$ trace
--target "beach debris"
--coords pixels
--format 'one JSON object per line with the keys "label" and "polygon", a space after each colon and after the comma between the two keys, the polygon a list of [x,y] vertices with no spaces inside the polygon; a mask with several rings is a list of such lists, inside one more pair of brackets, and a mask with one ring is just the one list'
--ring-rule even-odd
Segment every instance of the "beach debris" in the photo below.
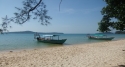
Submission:
{"label": "beach debris", "polygon": [[12,52],[14,51],[9,51]]}
{"label": "beach debris", "polygon": [[125,67],[125,65],[119,65],[119,67]]}
{"label": "beach debris", "polygon": [[9,65],[9,63],[4,63],[7,65]]}
{"label": "beach debris", "polygon": [[125,50],[121,50],[124,51],[125,51]]}
{"label": "beach debris", "polygon": [[31,65],[33,65],[32,63]]}

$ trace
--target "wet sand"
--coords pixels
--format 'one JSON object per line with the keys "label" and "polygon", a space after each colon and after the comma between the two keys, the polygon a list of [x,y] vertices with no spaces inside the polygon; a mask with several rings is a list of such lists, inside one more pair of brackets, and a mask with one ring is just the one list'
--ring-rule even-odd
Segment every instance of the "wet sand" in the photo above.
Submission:
{"label": "wet sand", "polygon": [[125,63],[125,40],[119,40],[117,41],[111,41],[98,43],[86,44],[82,44],[67,46],[62,46],[46,48],[38,49],[27,50],[15,51],[4,52],[0,52],[0,67],[121,67],[117,65],[122,65],[120,66],[124,67]]}

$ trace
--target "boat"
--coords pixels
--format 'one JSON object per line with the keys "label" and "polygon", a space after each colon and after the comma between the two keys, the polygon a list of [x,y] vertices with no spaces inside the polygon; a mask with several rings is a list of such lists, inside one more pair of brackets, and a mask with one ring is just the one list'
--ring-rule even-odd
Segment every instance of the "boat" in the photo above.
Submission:
{"label": "boat", "polygon": [[97,35],[91,36],[93,35],[88,35],[86,36],[90,39],[99,40],[111,40],[115,38],[113,37],[107,37],[107,35]]}
{"label": "boat", "polygon": [[[59,39],[59,35],[44,35],[41,37],[38,33],[36,34],[35,34],[34,38],[37,39],[38,42],[48,43],[57,44],[62,44],[68,39]],[[54,38],[57,37],[56,39]]]}

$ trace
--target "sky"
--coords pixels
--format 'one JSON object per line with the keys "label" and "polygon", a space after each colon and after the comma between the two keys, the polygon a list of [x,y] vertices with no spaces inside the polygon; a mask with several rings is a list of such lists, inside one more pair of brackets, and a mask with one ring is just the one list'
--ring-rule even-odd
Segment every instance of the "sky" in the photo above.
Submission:
{"label": "sky", "polygon": [[[97,29],[98,27],[98,23],[102,18],[101,12],[100,12],[105,5],[106,7],[106,3],[102,0],[62,0],[60,7],[60,12],[59,10],[59,6],[60,0],[43,0],[43,2],[47,5],[46,9],[48,10],[48,14],[47,15],[52,17],[52,20],[50,20],[50,24],[46,26],[41,25],[39,21],[38,23],[38,20],[32,20],[32,19],[28,21],[22,25],[17,24],[13,23],[9,23],[11,24],[9,25],[13,27],[8,29],[10,32],[17,31],[26,31],[43,32],[54,32],[71,33],[98,33]],[[17,7],[23,7],[22,2],[24,0],[0,0],[0,10],[1,8],[0,15],[0,23],[2,23],[2,17],[5,17],[7,15],[9,17],[13,17],[14,15],[13,13],[18,11],[14,8]]]}

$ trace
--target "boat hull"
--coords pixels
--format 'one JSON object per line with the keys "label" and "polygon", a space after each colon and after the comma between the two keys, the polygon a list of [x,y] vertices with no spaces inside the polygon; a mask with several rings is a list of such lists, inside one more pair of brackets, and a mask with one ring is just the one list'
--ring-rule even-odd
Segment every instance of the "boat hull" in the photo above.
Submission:
{"label": "boat hull", "polygon": [[37,39],[38,42],[48,43],[57,44],[62,44],[68,39],[56,40],[43,40]]}
{"label": "boat hull", "polygon": [[101,40],[111,40],[115,38],[113,37],[104,38],[96,37],[87,37],[90,39]]}

